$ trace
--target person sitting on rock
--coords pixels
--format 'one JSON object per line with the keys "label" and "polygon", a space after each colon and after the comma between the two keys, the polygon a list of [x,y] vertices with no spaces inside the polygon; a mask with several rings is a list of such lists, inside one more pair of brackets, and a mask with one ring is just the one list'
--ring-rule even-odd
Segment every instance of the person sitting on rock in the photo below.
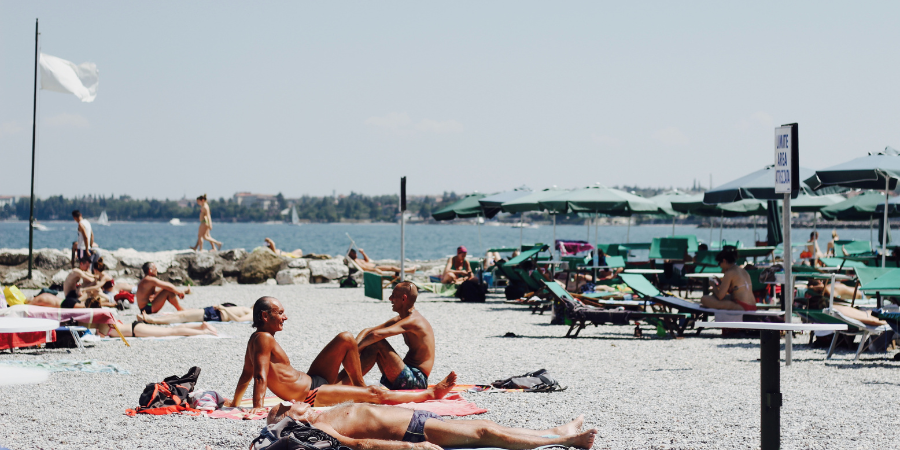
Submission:
{"label": "person sitting on rock", "polygon": [[303,251],[300,249],[296,249],[291,252],[287,252],[277,249],[273,240],[268,237],[264,239],[267,247],[277,255],[282,256],[293,258],[298,258],[303,256]]}
{"label": "person sitting on rock", "polygon": [[[386,272],[392,272],[398,275],[401,273],[401,269],[397,266],[385,265],[377,265],[373,262],[372,262],[363,249],[359,248],[357,253],[356,249],[351,249],[348,253],[348,257],[356,263],[363,271],[379,273]],[[409,266],[411,267],[406,267],[404,271],[411,274],[417,270],[415,266]],[[358,257],[362,254],[362,258]]]}
{"label": "person sitting on rock", "polygon": [[233,305],[233,303],[223,303],[225,304],[203,308],[185,309],[174,313],[158,314],[144,314],[143,312],[136,317],[138,321],[150,324],[158,324],[162,325],[169,324],[195,322],[247,322],[252,321],[252,312],[251,308]]}
{"label": "person sitting on rock", "polygon": [[[256,330],[248,341],[241,374],[232,400],[224,404],[228,407],[239,407],[248,386],[253,380],[252,407],[249,414],[257,414],[265,411],[263,400],[268,389],[283,400],[303,402],[311,406],[326,406],[349,402],[392,404],[423,401],[443,398],[455,386],[456,374],[452,372],[435,386],[420,391],[408,392],[386,390],[375,386],[366,386],[363,380],[357,342],[349,332],[342,332],[329,342],[313,361],[306,373],[294,369],[286,353],[275,339],[274,335],[283,329],[287,317],[281,302],[272,297],[262,297],[256,301],[253,307],[253,326]],[[338,375],[342,365],[347,375],[341,380]]]}
{"label": "person sitting on rock", "polygon": [[190,288],[177,288],[173,284],[157,279],[158,271],[156,264],[152,262],[143,263],[142,269],[144,276],[138,284],[135,296],[139,310],[144,313],[151,314],[160,311],[166,302],[170,302],[177,311],[183,310],[178,300],[183,299],[186,294],[190,294]]}
{"label": "person sitting on rock", "polygon": [[466,246],[459,246],[457,249],[457,255],[450,258],[447,263],[442,274],[441,282],[444,284],[460,284],[467,280],[476,278],[470,264],[466,259],[467,251]]}
{"label": "person sitting on rock", "polygon": [[551,429],[537,430],[504,427],[490,420],[446,419],[430,411],[416,410],[393,406],[350,404],[343,405],[324,411],[313,410],[308,404],[300,402],[291,404],[286,402],[271,409],[267,418],[269,424],[279,423],[286,418],[315,427],[331,436],[350,448],[380,450],[410,449],[415,450],[438,450],[457,447],[468,448],[488,447],[511,449],[530,449],[551,445],[591,449],[598,431],[594,429],[582,431],[583,415],[569,423]]}

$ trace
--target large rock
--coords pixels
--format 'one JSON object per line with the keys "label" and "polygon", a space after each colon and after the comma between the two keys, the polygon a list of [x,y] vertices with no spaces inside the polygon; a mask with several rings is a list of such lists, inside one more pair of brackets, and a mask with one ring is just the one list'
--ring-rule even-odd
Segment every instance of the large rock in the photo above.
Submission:
{"label": "large rock", "polygon": [[227,251],[218,253],[218,256],[228,261],[240,261],[248,256],[248,252],[242,248],[235,249],[231,249]]}
{"label": "large rock", "polygon": [[282,270],[277,273],[275,278],[278,285],[305,284],[309,284],[310,280],[310,269],[298,269],[290,268]]}
{"label": "large rock", "polygon": [[113,256],[111,252],[101,250],[100,255],[107,270],[114,270],[118,268],[118,260]]}
{"label": "large rock", "polygon": [[314,279],[319,279],[323,278],[329,280],[334,280],[349,275],[349,269],[344,263],[342,259],[330,259],[326,260],[313,260],[309,261],[309,267],[311,275]]}
{"label": "large rock", "polygon": [[[19,288],[26,289],[38,289],[50,286],[50,278],[41,272],[37,270],[33,270],[31,279],[24,278],[24,279],[18,281],[16,284]],[[25,275],[27,276],[27,270]]]}
{"label": "large rock", "polygon": [[265,283],[269,278],[274,279],[282,264],[281,258],[267,248],[257,248],[245,259],[241,262],[238,278],[238,282],[242,284],[256,284]]}
{"label": "large rock", "polygon": [[110,252],[118,261],[123,266],[136,269],[140,269],[145,262],[152,262],[156,264],[159,273],[164,273],[172,266],[178,267],[179,265],[175,258],[180,254],[185,254],[185,252],[176,250],[156,252],[140,252],[133,249],[121,249]]}
{"label": "large rock", "polygon": [[308,260],[301,258],[297,258],[293,259],[288,259],[287,268],[298,269],[304,269],[308,268]]}
{"label": "large rock", "polygon": [[[28,273],[27,269],[15,269],[7,272],[4,276],[2,280],[2,284],[6,285],[10,285],[14,284],[20,280],[26,278]],[[32,272],[37,272],[36,270]]]}
{"label": "large rock", "polygon": [[34,266],[39,268],[53,271],[66,268],[70,268],[71,264],[71,255],[56,249],[41,249],[34,252]]}
{"label": "large rock", "polygon": [[197,284],[191,279],[186,270],[176,265],[168,266],[166,272],[162,272],[158,274],[158,278],[163,281],[166,281],[176,285]]}
{"label": "large rock", "polygon": [[27,249],[0,249],[0,265],[13,266],[19,265],[27,262],[28,258],[28,253]]}
{"label": "large rock", "polygon": [[[67,278],[70,271],[64,270],[60,270],[54,274],[51,279],[51,285],[57,285],[62,286]],[[108,272],[107,273],[114,277],[116,276]]]}
{"label": "large rock", "polygon": [[188,259],[188,269],[190,274],[205,274],[215,270],[216,266],[216,259],[211,253],[197,253]]}

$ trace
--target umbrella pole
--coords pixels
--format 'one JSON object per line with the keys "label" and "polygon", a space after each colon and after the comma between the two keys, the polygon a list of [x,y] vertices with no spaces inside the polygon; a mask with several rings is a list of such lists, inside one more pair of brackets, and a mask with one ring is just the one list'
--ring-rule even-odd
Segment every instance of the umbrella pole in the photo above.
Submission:
{"label": "umbrella pole", "polygon": [[599,243],[598,226],[598,216],[596,212],[595,214],[594,222],[595,230],[595,243]]}
{"label": "umbrella pole", "polygon": [[887,232],[889,228],[888,215],[888,207],[889,185],[890,178],[886,176],[885,193],[884,218],[884,222],[882,236],[882,256],[881,260],[882,264],[882,267],[885,267],[886,259],[886,246]]}
{"label": "umbrella pole", "polygon": [[589,244],[590,240],[590,227],[592,220],[592,218],[586,218],[585,223],[586,223],[586,227],[587,235],[586,240]]}
{"label": "umbrella pole", "polygon": [[873,234],[874,216],[870,216],[870,248],[875,248]]}
{"label": "umbrella pole", "polygon": [[481,253],[485,253],[483,248],[481,235],[480,228],[481,225],[479,220],[478,222],[478,217],[476,217],[476,224],[478,232],[479,246],[479,252]]}
{"label": "umbrella pole", "polygon": [[710,229],[709,244],[711,247],[712,243],[713,233],[714,227],[712,219],[712,216],[710,216],[709,229]]}
{"label": "umbrella pole", "polygon": [[627,219],[628,228],[627,229],[626,239],[626,243],[630,243],[630,226],[631,222],[630,220],[630,216],[628,216]]}
{"label": "umbrella pole", "polygon": [[721,212],[720,221],[720,229],[719,242],[720,248],[723,248],[722,240],[723,236],[724,216],[724,211]]}
{"label": "umbrella pole", "polygon": [[753,228],[754,244],[754,248],[756,245],[757,240],[758,242],[757,230],[758,216],[753,216]]}
{"label": "umbrella pole", "polygon": [[555,256],[554,260],[559,260],[560,258],[558,255],[558,250],[556,244],[556,215],[554,214],[552,215],[553,221],[553,250],[551,254],[551,256]]}
{"label": "umbrella pole", "polygon": [[816,211],[814,211],[814,232],[817,232],[817,218],[818,212]]}
{"label": "umbrella pole", "polygon": [[675,226],[676,216],[673,215],[672,222],[672,235],[674,238],[675,234]]}
{"label": "umbrella pole", "polygon": [[523,244],[523,237],[524,217],[524,212],[522,212],[520,216],[520,251]]}

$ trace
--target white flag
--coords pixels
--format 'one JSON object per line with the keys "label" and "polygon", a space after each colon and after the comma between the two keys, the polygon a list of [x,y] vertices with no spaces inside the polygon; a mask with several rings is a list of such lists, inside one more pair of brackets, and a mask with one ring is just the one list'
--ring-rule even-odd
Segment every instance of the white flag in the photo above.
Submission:
{"label": "white flag", "polygon": [[95,63],[84,63],[77,65],[64,59],[40,53],[41,88],[45,90],[73,94],[83,102],[91,102],[96,98],[99,81],[99,72]]}

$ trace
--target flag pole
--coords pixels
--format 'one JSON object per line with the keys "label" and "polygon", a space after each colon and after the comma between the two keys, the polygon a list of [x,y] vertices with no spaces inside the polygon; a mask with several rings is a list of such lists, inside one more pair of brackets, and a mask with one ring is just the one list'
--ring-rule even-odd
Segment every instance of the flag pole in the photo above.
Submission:
{"label": "flag pole", "polygon": [[33,259],[33,233],[34,211],[34,184],[36,136],[36,113],[37,91],[39,53],[38,39],[39,37],[39,22],[36,18],[35,41],[35,60],[34,83],[33,106],[33,124],[32,147],[31,182],[30,205],[30,210],[28,226],[29,226],[29,247],[28,270],[28,279],[32,279]]}

